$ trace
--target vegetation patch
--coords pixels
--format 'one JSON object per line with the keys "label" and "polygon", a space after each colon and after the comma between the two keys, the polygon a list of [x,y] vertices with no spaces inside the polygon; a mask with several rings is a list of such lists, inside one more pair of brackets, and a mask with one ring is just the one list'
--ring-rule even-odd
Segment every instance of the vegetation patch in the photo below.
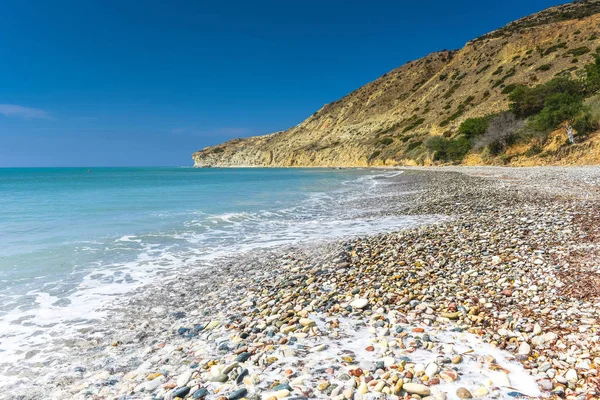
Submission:
{"label": "vegetation patch", "polygon": [[551,64],[543,64],[536,68],[536,71],[547,71],[551,69]]}
{"label": "vegetation patch", "polygon": [[492,74],[493,75],[499,75],[503,70],[503,66],[499,66]]}
{"label": "vegetation patch", "polygon": [[422,145],[423,141],[421,140],[417,140],[419,141],[416,141],[408,143],[405,150],[408,151],[410,151]]}
{"label": "vegetation patch", "polygon": [[405,133],[417,127],[422,124],[425,120],[424,118],[418,118],[405,127],[402,132]]}
{"label": "vegetation patch", "polygon": [[503,84],[507,79],[515,75],[516,71],[516,67],[512,67],[502,78],[494,82],[493,86],[491,87],[496,87]]}
{"label": "vegetation patch", "polygon": [[447,99],[451,97],[456,91],[460,86],[460,82],[458,82],[456,83],[448,89],[448,91],[442,96]]}
{"label": "vegetation patch", "polygon": [[491,119],[488,116],[484,117],[469,118],[467,119],[459,126],[459,133],[466,136],[468,138],[473,138],[481,135],[485,133],[489,125],[489,119]]}
{"label": "vegetation patch", "polygon": [[387,146],[394,142],[393,138],[389,137],[384,137],[376,142],[376,145],[385,146]]}
{"label": "vegetation patch", "polygon": [[542,49],[540,52],[542,56],[546,56],[559,50],[560,49],[562,49],[567,48],[567,44],[565,42],[561,42],[548,48],[544,50]]}
{"label": "vegetation patch", "polygon": [[374,151],[369,157],[368,160],[370,161],[374,159],[380,155],[381,153],[381,151],[377,150],[378,151]]}
{"label": "vegetation patch", "polygon": [[589,53],[591,51],[588,47],[584,46],[569,50],[566,54],[576,57]]}
{"label": "vegetation patch", "polygon": [[477,74],[480,74],[484,72],[488,69],[489,69],[491,65],[489,64],[486,65],[479,70],[478,69]]}
{"label": "vegetation patch", "polygon": [[453,139],[449,139],[441,136],[430,137],[425,143],[425,147],[432,153],[433,160],[440,161],[445,161],[460,162],[471,148],[471,144],[470,140],[460,134],[459,136]]}
{"label": "vegetation patch", "polygon": [[509,94],[518,86],[516,83],[512,83],[505,86],[502,91],[503,94]]}
{"label": "vegetation patch", "polygon": [[477,151],[484,151],[488,154],[495,156],[503,152],[506,148],[513,140],[515,133],[521,129],[524,124],[523,120],[518,120],[512,112],[505,112],[497,115],[491,115],[486,117],[488,120],[488,126],[483,134],[476,138],[474,145],[474,149]]}

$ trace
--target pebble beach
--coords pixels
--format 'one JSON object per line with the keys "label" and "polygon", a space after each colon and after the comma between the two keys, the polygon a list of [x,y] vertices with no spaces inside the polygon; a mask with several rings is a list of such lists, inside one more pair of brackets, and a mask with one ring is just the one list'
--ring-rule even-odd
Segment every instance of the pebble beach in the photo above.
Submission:
{"label": "pebble beach", "polygon": [[[537,398],[600,399],[600,168],[475,168],[405,169],[397,176],[398,194],[387,198],[390,213],[424,217],[422,226],[395,232],[262,250],[221,259],[217,268],[190,271],[143,288],[112,308],[110,322],[80,330],[78,339],[65,343],[65,353],[81,355],[66,365],[58,354],[54,362],[28,367],[33,373],[27,378],[15,370],[13,388],[0,394],[5,399],[220,399],[401,399]],[[35,377],[36,368],[55,371],[41,379]]]}

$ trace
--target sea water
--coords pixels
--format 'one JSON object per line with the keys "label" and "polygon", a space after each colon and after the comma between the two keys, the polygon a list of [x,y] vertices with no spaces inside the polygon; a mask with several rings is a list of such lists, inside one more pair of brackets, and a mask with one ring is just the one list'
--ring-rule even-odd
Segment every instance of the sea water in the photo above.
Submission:
{"label": "sea water", "polygon": [[106,304],[153,280],[161,279],[171,272],[192,270],[208,260],[260,248],[396,230],[416,223],[414,218],[386,214],[386,184],[400,171],[319,169],[213,169],[167,168],[24,168],[0,170],[0,385],[11,365],[24,360],[35,361],[36,349],[47,348],[56,337],[63,337],[66,332],[105,317]]}

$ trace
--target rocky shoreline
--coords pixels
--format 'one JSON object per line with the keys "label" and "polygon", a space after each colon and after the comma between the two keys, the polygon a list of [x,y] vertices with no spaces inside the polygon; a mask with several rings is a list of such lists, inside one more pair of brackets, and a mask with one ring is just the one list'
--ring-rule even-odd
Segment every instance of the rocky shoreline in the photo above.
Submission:
{"label": "rocky shoreline", "polygon": [[[486,172],[470,169],[463,171],[405,171],[403,179],[417,190],[393,212],[410,215],[447,215],[453,217],[441,223],[398,232],[321,244],[258,252],[225,262],[218,271],[205,270],[154,286],[142,296],[133,296],[122,304],[108,333],[99,329],[85,332],[89,341],[72,346],[85,354],[85,362],[51,378],[54,390],[45,397],[84,399],[290,399],[319,398],[352,399],[381,398],[421,398],[426,399],[544,397],[587,399],[600,397],[599,268],[600,203],[595,195],[580,196],[580,188],[554,182],[550,193],[531,185],[521,185],[523,176],[543,187],[543,176],[534,171],[511,171],[515,179],[481,178]],[[573,172],[561,169],[566,176],[583,174],[582,185],[595,186],[600,169],[592,168]],[[35,388],[29,393],[12,393],[9,398],[39,398]]]}

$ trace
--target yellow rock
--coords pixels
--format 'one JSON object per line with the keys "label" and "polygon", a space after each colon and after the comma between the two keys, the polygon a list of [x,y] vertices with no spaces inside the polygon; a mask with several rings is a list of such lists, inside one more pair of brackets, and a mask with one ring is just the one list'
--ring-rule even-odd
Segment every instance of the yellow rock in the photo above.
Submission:
{"label": "yellow rock", "polygon": [[439,316],[450,319],[458,319],[459,315],[460,317],[460,312],[443,312],[439,314],[441,315]]}
{"label": "yellow rock", "polygon": [[204,329],[205,331],[207,330],[211,330],[219,326],[220,325],[220,321],[214,320],[210,322],[209,323]]}
{"label": "yellow rock", "polygon": [[153,373],[147,376],[147,380],[153,380],[158,377],[162,376],[162,373]]}
{"label": "yellow rock", "polygon": [[363,380],[359,386],[357,390],[358,393],[362,394],[366,394],[368,392],[368,388],[365,382]]}
{"label": "yellow rock", "polygon": [[311,327],[316,325],[315,321],[311,319],[307,318],[300,318],[299,322],[302,326],[307,327]]}
{"label": "yellow rock", "polygon": [[403,385],[403,381],[401,380],[394,385],[393,390],[393,394],[395,395],[399,395],[402,389]]}

